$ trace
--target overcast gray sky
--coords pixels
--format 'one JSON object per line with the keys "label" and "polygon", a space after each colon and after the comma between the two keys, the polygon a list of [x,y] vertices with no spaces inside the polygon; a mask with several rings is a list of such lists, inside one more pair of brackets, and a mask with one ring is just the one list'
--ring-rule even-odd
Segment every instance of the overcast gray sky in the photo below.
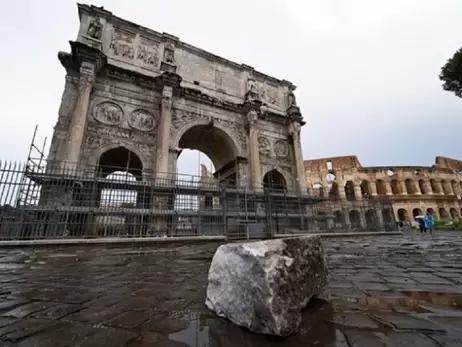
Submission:
{"label": "overcast gray sky", "polygon": [[[265,73],[291,81],[298,86],[296,96],[307,123],[302,132],[303,151],[305,159],[329,156],[356,154],[364,165],[431,165],[436,155],[462,158],[462,100],[441,89],[438,77],[440,67],[462,44],[462,0],[456,0],[200,0],[102,0],[82,2],[105,7],[116,15],[158,31],[171,33],[184,41],[239,63],[246,63]],[[2,48],[0,71],[0,97],[2,116],[0,139],[0,159],[25,160],[35,124],[39,124],[39,139],[51,138],[64,85],[65,72],[56,56],[59,50],[69,51],[68,41],[76,38],[79,23],[76,3],[71,0],[16,0],[3,2],[0,17]],[[180,172],[197,172],[197,155],[182,155]]]}

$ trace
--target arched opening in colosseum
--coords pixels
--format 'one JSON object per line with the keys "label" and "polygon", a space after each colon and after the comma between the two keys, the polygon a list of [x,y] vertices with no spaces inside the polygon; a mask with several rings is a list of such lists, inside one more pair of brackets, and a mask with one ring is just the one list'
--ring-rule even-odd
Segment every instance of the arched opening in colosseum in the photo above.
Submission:
{"label": "arched opening in colosseum", "polygon": [[335,220],[335,224],[339,224],[343,225],[345,222],[345,218],[344,214],[340,211],[336,211],[334,212]]}
{"label": "arched opening in colosseum", "polygon": [[437,218],[437,214],[435,210],[431,208],[428,208],[427,211],[427,213],[429,213],[435,218]]}
{"label": "arched opening in colosseum", "polygon": [[414,219],[417,216],[422,215],[422,210],[419,208],[414,208],[412,212],[413,216]]}
{"label": "arched opening in colosseum", "polygon": [[446,180],[442,180],[441,184],[442,184],[444,194],[446,195],[450,195],[451,193],[451,188],[450,183]]}
{"label": "arched opening in colosseum", "polygon": [[371,196],[370,182],[366,180],[363,180],[361,183],[360,188],[361,186],[361,193],[363,197],[367,197]]}
{"label": "arched opening in colosseum", "polygon": [[351,210],[349,213],[349,218],[351,225],[352,229],[360,229],[362,228],[361,223],[361,219],[359,211],[355,210]]}
{"label": "arched opening in colosseum", "polygon": [[430,181],[432,192],[438,194],[442,193],[440,189],[440,187],[435,179],[431,179]]}
{"label": "arched opening in colosseum", "polygon": [[401,208],[397,211],[398,213],[398,220],[401,221],[407,221],[409,220],[408,215],[408,214],[407,210]]}
{"label": "arched opening in colosseum", "polygon": [[326,176],[327,183],[328,182],[332,182],[336,180],[336,176],[334,172],[330,171],[332,172],[329,172]]}
{"label": "arched opening in colosseum", "polygon": [[353,181],[349,180],[350,181],[347,181],[344,188],[345,192],[346,198],[348,201],[352,201],[356,200],[354,185]]}
{"label": "arched opening in colosseum", "polygon": [[455,208],[451,208],[450,211],[451,218],[454,220],[459,220],[459,216],[458,212]]}
{"label": "arched opening in colosseum", "polygon": [[391,182],[391,186],[392,194],[397,195],[401,194],[402,193],[401,188],[400,182],[398,180],[394,179]]}
{"label": "arched opening in colosseum", "polygon": [[332,182],[331,185],[329,192],[329,197],[333,199],[338,199],[340,195],[339,194],[339,190],[338,183],[334,182]]}
{"label": "arched opening in colosseum", "polygon": [[366,224],[367,229],[371,230],[375,230],[376,229],[378,225],[377,221],[377,217],[375,211],[370,209],[371,210],[367,210],[365,214]]}
{"label": "arched opening in colosseum", "polygon": [[317,183],[313,183],[312,187],[313,193],[313,195],[320,197],[324,197],[324,189],[322,184],[318,182]]}
{"label": "arched opening in colosseum", "polygon": [[395,175],[395,173],[393,169],[388,169],[386,173],[388,177],[391,177]]}
{"label": "arched opening in colosseum", "polygon": [[377,194],[380,195],[386,195],[387,192],[386,185],[385,181],[384,181],[380,179],[376,181],[376,186]]}
{"label": "arched opening in colosseum", "polygon": [[269,171],[264,175],[263,180],[263,186],[266,188],[271,190],[282,191],[286,190],[287,186],[287,185],[286,181],[284,177],[280,172],[275,169]]}
{"label": "arched opening in colosseum", "polygon": [[429,194],[430,192],[426,183],[423,179],[420,179],[418,183],[419,185],[420,192],[423,194]]}
{"label": "arched opening in colosseum", "polygon": [[388,208],[386,208],[382,210],[382,216],[383,222],[385,226],[389,226],[391,227],[394,222],[393,212],[392,209]]}
{"label": "arched opening in colosseum", "polygon": [[444,208],[439,208],[439,213],[440,219],[445,219],[449,218],[449,215],[446,209]]}
{"label": "arched opening in colosseum", "polygon": [[416,189],[415,183],[414,181],[410,179],[406,179],[405,184],[407,193],[410,194],[416,194],[417,190]]}
{"label": "arched opening in colosseum", "polygon": [[460,196],[461,193],[459,189],[459,184],[456,182],[458,181],[452,180],[451,183],[452,190],[454,194]]}

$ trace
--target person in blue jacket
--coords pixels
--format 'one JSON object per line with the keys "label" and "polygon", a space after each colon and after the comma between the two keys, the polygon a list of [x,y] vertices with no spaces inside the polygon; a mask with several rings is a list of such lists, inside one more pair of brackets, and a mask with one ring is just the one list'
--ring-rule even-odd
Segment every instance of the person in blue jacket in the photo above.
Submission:
{"label": "person in blue jacket", "polygon": [[427,212],[424,219],[426,229],[427,229],[432,233],[434,226],[435,222],[433,216],[428,212]]}

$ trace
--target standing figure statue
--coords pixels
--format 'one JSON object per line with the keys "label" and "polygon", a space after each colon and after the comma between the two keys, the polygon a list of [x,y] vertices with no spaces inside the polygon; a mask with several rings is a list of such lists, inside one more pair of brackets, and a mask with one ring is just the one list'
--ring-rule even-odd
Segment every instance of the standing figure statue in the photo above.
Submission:
{"label": "standing figure statue", "polygon": [[102,32],[102,28],[103,26],[99,20],[99,18],[92,18],[89,24],[88,31],[87,29],[87,34],[91,37],[99,40],[101,37]]}
{"label": "standing figure statue", "polygon": [[289,107],[293,106],[297,106],[296,99],[294,94],[293,91],[290,91],[288,95],[288,105]]}

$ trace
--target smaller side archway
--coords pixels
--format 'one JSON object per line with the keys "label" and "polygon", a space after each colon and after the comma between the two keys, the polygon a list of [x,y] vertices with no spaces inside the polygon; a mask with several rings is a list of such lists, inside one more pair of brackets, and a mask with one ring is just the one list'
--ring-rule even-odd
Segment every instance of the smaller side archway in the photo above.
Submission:
{"label": "smaller side archway", "polygon": [[282,173],[275,169],[269,171],[264,175],[263,180],[263,184],[264,188],[266,188],[270,190],[279,191],[285,191],[287,188],[287,183]]}
{"label": "smaller side archway", "polygon": [[454,220],[459,220],[459,216],[458,212],[455,208],[451,208],[450,211],[451,218]]}
{"label": "smaller side archway", "polygon": [[417,216],[422,215],[422,210],[419,208],[414,208],[412,212],[413,216],[414,219]]}
{"label": "smaller side archway", "polygon": [[366,224],[368,230],[373,230],[377,229],[377,225],[378,226],[376,213],[374,210],[370,209],[371,210],[367,210],[365,214]]}
{"label": "smaller side archway", "polygon": [[445,219],[449,218],[449,215],[446,209],[444,208],[439,208],[439,213],[440,219]]}
{"label": "smaller side archway", "polygon": [[340,197],[339,193],[339,189],[338,184],[337,182],[332,182],[331,185],[331,187],[329,191],[329,197],[334,199],[338,199]]}
{"label": "smaller side archway", "polygon": [[354,185],[354,182],[350,180],[348,181],[347,181],[344,188],[345,190],[346,199],[349,201],[353,201],[356,200]]}
{"label": "smaller side archway", "polygon": [[433,218],[437,218],[437,214],[435,210],[432,208],[428,208],[426,212],[433,216]]}
{"label": "smaller side archway", "polygon": [[360,187],[361,189],[361,193],[363,197],[370,197],[371,195],[371,191],[370,182],[366,180],[363,180],[361,183]]}
{"label": "smaller side archway", "polygon": [[407,221],[409,220],[408,213],[406,209],[400,208],[402,209],[398,209],[397,214],[399,222],[400,221]]}
{"label": "smaller side archway", "polygon": [[335,220],[335,224],[338,224],[342,226],[345,224],[345,217],[342,211],[335,211],[334,214]]}
{"label": "smaller side archway", "polygon": [[359,211],[355,210],[351,210],[349,213],[349,218],[351,225],[352,229],[361,229],[362,227],[361,223],[361,219]]}

